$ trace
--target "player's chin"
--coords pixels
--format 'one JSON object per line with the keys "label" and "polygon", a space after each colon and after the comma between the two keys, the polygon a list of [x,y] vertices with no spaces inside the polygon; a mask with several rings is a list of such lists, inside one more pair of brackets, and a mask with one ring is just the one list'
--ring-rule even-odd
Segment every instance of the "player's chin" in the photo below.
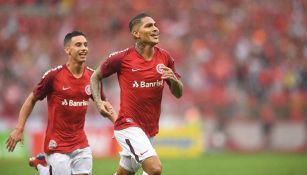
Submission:
{"label": "player's chin", "polygon": [[153,37],[152,39],[152,43],[153,42],[157,44],[159,43],[159,37]]}
{"label": "player's chin", "polygon": [[159,40],[157,39],[156,40],[152,40],[151,39],[150,44],[153,46],[159,43]]}
{"label": "player's chin", "polygon": [[79,62],[85,62],[87,59],[87,57],[85,56],[80,56],[78,59]]}

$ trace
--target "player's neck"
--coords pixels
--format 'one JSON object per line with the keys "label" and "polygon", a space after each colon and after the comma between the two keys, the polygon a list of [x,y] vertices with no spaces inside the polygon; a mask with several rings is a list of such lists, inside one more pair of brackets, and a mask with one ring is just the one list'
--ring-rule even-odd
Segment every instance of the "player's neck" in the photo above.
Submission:
{"label": "player's neck", "polygon": [[143,58],[147,61],[151,60],[154,54],[154,46],[153,46],[146,44],[138,42],[136,42],[135,46],[136,50],[139,54],[143,56]]}
{"label": "player's neck", "polygon": [[82,77],[84,71],[85,63],[80,63],[69,61],[66,64],[66,65],[68,69],[72,74],[75,78],[79,78]]}

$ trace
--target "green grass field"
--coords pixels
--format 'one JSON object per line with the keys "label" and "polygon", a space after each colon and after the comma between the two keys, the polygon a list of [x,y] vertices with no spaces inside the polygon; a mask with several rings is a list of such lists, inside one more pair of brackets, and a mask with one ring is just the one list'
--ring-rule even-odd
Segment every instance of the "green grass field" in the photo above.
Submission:
{"label": "green grass field", "polygon": [[[280,154],[263,153],[259,154],[206,154],[198,159],[162,159],[163,167],[163,174],[168,175],[307,175],[307,154]],[[33,175],[38,174],[35,170],[27,165],[27,160],[6,160],[0,159],[0,175]],[[117,159],[94,159],[93,175],[113,175],[118,164]],[[139,172],[138,175],[142,173]]]}

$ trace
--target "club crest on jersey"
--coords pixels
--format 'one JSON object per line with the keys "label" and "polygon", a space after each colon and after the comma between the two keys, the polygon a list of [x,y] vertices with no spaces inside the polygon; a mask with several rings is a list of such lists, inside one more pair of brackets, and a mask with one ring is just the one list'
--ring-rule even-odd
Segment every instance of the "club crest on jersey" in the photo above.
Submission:
{"label": "club crest on jersey", "polygon": [[160,74],[164,73],[163,72],[162,67],[166,65],[163,64],[157,64],[156,67],[157,72]]}
{"label": "club crest on jersey", "polygon": [[57,144],[55,140],[50,140],[48,146],[49,149],[55,149],[57,146]]}
{"label": "club crest on jersey", "polygon": [[91,95],[91,92],[90,85],[86,85],[85,87],[85,91],[87,95]]}

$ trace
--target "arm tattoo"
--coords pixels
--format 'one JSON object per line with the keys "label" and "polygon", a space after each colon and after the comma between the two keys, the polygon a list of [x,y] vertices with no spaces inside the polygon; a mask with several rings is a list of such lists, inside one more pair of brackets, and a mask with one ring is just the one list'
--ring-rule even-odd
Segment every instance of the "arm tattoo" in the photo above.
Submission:
{"label": "arm tattoo", "polygon": [[175,81],[171,81],[170,85],[169,89],[170,87],[171,92],[175,97],[180,98],[182,96],[183,92],[183,86],[181,81],[179,80]]}
{"label": "arm tattoo", "polygon": [[90,80],[90,85],[92,93],[92,95],[97,107],[99,108],[102,102],[101,97],[101,84],[99,76],[98,78],[98,73],[96,69],[92,76]]}

